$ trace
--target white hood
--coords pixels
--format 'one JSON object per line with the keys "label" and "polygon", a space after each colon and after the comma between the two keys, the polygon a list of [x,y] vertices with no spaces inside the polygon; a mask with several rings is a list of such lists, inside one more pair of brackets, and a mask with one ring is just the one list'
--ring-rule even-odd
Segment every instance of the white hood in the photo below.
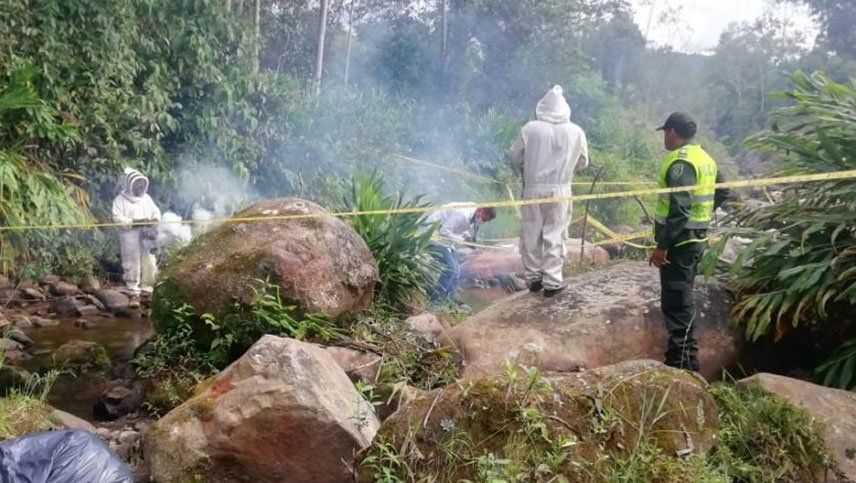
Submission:
{"label": "white hood", "polygon": [[[122,192],[124,196],[133,201],[141,200],[146,195],[149,184],[148,178],[140,172],[131,168],[125,168],[122,176],[120,179],[120,183],[122,186]],[[140,179],[144,181],[145,187],[141,196],[134,196],[131,189],[134,182]]]}
{"label": "white hood", "polygon": [[541,121],[548,122],[554,124],[562,124],[570,122],[571,109],[564,96],[562,86],[556,85],[540,100],[536,108],[536,118]]}

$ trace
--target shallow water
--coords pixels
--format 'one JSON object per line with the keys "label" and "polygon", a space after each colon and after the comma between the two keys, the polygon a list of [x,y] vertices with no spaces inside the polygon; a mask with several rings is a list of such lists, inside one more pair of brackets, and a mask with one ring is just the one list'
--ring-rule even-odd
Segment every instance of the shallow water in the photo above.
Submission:
{"label": "shallow water", "polygon": [[[94,342],[103,345],[112,361],[127,361],[133,354],[136,348],[153,335],[153,327],[148,319],[135,319],[115,317],[87,316],[85,319],[95,324],[96,328],[86,329],[74,327],[74,319],[59,319],[59,326],[26,329],[26,333],[33,339],[34,344],[29,351],[33,356],[32,360],[25,362],[21,366],[29,371],[42,373],[52,367],[52,353],[63,344],[74,339]],[[110,381],[110,375],[101,373],[72,373],[68,371],[62,373],[55,383],[48,397],[48,402],[56,408],[93,422],[92,408]]]}

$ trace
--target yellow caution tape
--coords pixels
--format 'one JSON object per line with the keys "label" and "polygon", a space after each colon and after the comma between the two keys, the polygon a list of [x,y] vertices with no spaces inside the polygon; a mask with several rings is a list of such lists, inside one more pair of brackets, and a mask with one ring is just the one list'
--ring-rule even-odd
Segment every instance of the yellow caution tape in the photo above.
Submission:
{"label": "yellow caution tape", "polygon": [[[573,201],[580,201],[610,199],[657,194],[665,194],[692,191],[701,188],[742,188],[756,186],[764,186],[850,179],[856,178],[856,169],[836,172],[788,176],[762,179],[737,181],[705,185],[698,185],[605,193],[599,193],[516,200],[506,200],[478,203],[477,207],[490,207],[499,208]],[[238,223],[272,221],[304,220],[322,218],[409,214],[439,211],[450,211],[460,208],[460,205],[451,204],[442,206],[428,206],[378,210],[278,215],[222,218],[206,220],[206,223]],[[20,231],[54,229],[76,229],[138,227],[165,224],[193,224],[195,220],[178,220],[174,221],[127,223],[96,223],[2,226],[0,231]]]}

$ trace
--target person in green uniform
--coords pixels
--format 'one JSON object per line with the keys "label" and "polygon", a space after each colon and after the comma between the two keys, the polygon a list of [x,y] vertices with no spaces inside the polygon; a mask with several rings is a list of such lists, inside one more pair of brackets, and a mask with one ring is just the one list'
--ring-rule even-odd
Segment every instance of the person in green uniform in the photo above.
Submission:
{"label": "person in green uniform", "polygon": [[660,268],[661,306],[668,335],[665,363],[671,366],[695,371],[699,371],[698,346],[693,334],[696,313],[693,297],[693,288],[699,262],[707,245],[707,232],[715,210],[731,196],[729,190],[715,189],[709,185],[722,182],[723,178],[714,159],[693,141],[697,131],[696,122],[687,114],[678,112],[670,115],[662,127],[656,130],[663,130],[665,148],[670,152],[661,166],[658,177],[659,187],[696,186],[694,190],[659,195],[655,216],[655,239],[657,245],[650,258],[650,264]]}

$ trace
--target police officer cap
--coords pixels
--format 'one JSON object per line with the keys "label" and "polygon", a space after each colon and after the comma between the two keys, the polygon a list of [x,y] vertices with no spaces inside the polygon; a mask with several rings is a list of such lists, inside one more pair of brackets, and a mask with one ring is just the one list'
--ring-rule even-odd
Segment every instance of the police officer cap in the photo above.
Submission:
{"label": "police officer cap", "polygon": [[674,129],[683,139],[691,139],[697,132],[697,124],[688,114],[680,112],[676,112],[671,114],[663,125],[656,130]]}

